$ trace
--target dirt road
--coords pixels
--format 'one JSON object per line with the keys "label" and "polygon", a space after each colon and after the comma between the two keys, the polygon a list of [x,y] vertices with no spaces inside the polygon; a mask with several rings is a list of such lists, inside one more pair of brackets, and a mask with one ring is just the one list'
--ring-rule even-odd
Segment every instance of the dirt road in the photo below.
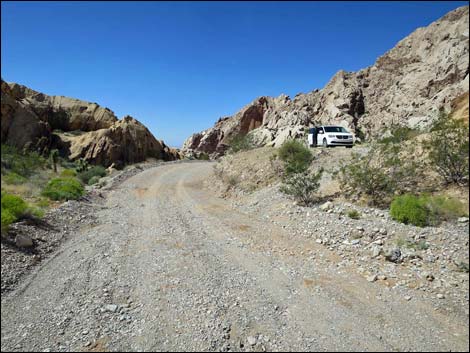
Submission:
{"label": "dirt road", "polygon": [[352,351],[405,350],[468,350],[468,323],[441,314],[418,300],[406,301],[391,290],[342,269],[335,271],[315,267],[311,258],[321,256],[334,263],[337,259],[311,239],[293,241],[287,230],[265,222],[262,214],[256,216],[243,214],[231,208],[227,202],[210,194],[201,186],[213,170],[210,162],[171,164],[147,170],[129,179],[108,194],[104,206],[97,207],[98,225],[83,229],[62,246],[60,251],[24,281],[20,288],[2,297],[1,332],[1,350],[35,351],[167,351],[185,351],[340,350]]}

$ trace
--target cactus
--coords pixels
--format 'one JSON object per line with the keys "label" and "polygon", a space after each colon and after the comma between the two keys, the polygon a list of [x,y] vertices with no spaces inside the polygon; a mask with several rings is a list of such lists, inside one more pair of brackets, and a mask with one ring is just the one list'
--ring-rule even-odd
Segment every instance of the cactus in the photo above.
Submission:
{"label": "cactus", "polygon": [[59,156],[59,151],[56,149],[52,149],[50,153],[50,157],[53,167],[55,173],[57,173],[57,164]]}
{"label": "cactus", "polygon": [[85,159],[81,158],[75,162],[76,166],[76,170],[78,173],[83,172],[87,170],[88,170],[89,165],[87,161]]}

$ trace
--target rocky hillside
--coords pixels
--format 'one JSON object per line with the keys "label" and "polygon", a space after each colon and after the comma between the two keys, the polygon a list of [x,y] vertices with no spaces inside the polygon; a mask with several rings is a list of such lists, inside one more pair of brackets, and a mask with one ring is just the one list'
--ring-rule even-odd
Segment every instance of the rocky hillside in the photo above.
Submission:
{"label": "rocky hillside", "polygon": [[443,17],[424,28],[419,28],[402,40],[392,49],[377,59],[374,65],[356,72],[339,71],[323,89],[304,94],[298,94],[293,100],[284,94],[278,97],[261,97],[256,99],[233,116],[220,118],[213,127],[202,132],[194,134],[185,141],[182,151],[189,152],[193,151],[219,155],[224,152],[232,136],[251,132],[257,144],[277,146],[290,137],[301,137],[304,133],[304,128],[320,123],[339,124],[348,128],[358,135],[373,138],[384,133],[393,124],[407,125],[414,128],[423,128],[429,125],[437,115],[437,110],[441,108],[450,110],[453,100],[460,96],[468,97],[469,75],[469,7],[465,6],[450,12]]}
{"label": "rocky hillside", "polygon": [[100,107],[97,103],[91,103],[71,98],[60,96],[49,96],[15,83],[7,83],[2,80],[1,85],[1,142],[13,145],[19,148],[28,148],[45,152],[53,148],[58,148],[63,156],[67,156],[72,159],[84,158],[90,163],[108,166],[114,163],[116,165],[140,162],[149,157],[166,160],[174,160],[180,158],[179,152],[166,146],[164,142],[156,139],[147,128],[134,118],[127,116],[120,121],[109,108]]}

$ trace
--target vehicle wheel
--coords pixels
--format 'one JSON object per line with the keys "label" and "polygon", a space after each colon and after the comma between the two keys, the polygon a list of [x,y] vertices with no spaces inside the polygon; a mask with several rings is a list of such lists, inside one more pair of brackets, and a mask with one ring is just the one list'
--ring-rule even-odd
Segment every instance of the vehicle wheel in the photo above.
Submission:
{"label": "vehicle wheel", "polygon": [[323,147],[326,147],[324,148],[328,147],[328,144],[326,138],[324,138],[323,141]]}
{"label": "vehicle wheel", "polygon": [[354,146],[346,146],[346,148],[352,148]]}

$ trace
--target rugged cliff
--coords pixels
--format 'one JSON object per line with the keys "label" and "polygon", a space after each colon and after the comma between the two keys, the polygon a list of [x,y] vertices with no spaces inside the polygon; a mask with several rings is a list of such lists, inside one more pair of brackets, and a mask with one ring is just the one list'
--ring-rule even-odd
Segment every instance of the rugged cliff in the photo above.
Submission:
{"label": "rugged cliff", "polygon": [[107,166],[140,162],[150,157],[166,160],[172,160],[181,158],[179,152],[166,146],[163,141],[157,140],[144,125],[135,119],[128,116],[120,120],[107,108],[100,107],[97,103],[91,103],[71,98],[60,96],[49,96],[15,83],[7,83],[2,80],[1,85],[1,141],[15,146],[19,148],[27,148],[45,152],[53,148],[58,148],[62,154],[72,159],[84,158],[91,163],[100,164]]}
{"label": "rugged cliff", "polygon": [[382,134],[393,124],[407,125],[414,128],[424,128],[430,124],[437,115],[437,111],[442,108],[449,110],[454,99],[464,94],[468,97],[469,74],[469,6],[464,6],[453,11],[424,28],[419,28],[402,40],[392,49],[377,59],[374,65],[356,72],[338,71],[323,89],[304,94],[298,94],[293,100],[284,94],[278,97],[259,97],[233,116],[221,118],[213,127],[188,138],[183,145],[183,152],[197,151],[217,155],[222,154],[233,136],[251,132],[256,143],[263,145],[278,145],[290,137],[302,137],[305,128],[319,123],[338,124],[350,129],[357,135],[372,138]]}

